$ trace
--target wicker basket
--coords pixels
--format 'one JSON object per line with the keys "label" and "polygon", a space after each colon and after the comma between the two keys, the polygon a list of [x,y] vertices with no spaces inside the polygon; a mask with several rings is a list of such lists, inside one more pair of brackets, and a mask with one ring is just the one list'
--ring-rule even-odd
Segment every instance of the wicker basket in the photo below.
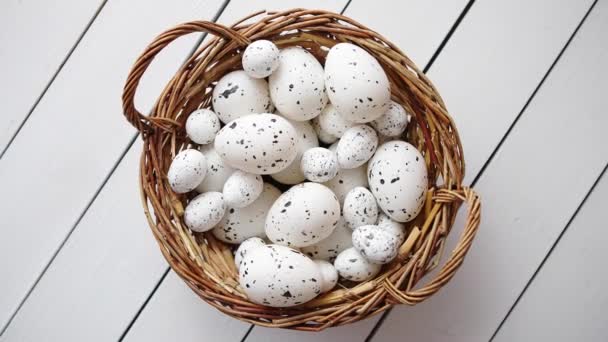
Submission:
{"label": "wicker basket", "polygon": [[[196,21],[182,24],[163,33],[150,44],[136,62],[128,76],[123,95],[124,113],[129,122],[141,132],[144,144],[140,165],[140,180],[142,203],[150,226],[164,256],[176,273],[204,300],[226,314],[257,325],[316,331],[357,321],[384,311],[399,303],[414,305],[434,294],[453,277],[471,245],[480,221],[480,200],[473,191],[461,185],[464,173],[464,161],[462,148],[457,131],[438,92],[418,67],[395,46],[379,34],[342,15],[319,10],[294,9],[278,13],[255,13],[229,28],[212,22]],[[333,290],[303,305],[291,308],[270,308],[249,302],[240,288],[230,246],[215,239],[211,233],[193,234],[185,225],[182,218],[185,205],[192,195],[175,195],[167,181],[166,174],[173,157],[191,144],[185,134],[184,124],[188,114],[197,108],[210,106],[212,85],[222,76],[230,71],[241,68],[241,54],[248,43],[261,38],[274,41],[279,47],[298,45],[306,48],[323,62],[329,47],[340,42],[350,42],[360,46],[375,56],[384,68],[392,84],[392,97],[414,115],[404,137],[424,154],[428,170],[430,187],[423,212],[409,224],[409,234],[396,259],[386,266],[375,279],[359,284],[341,283]],[[134,97],[139,81],[156,54],[178,37],[194,32],[205,32],[216,36],[198,49],[166,86],[149,116],[142,115],[134,106]],[[418,284],[420,279],[437,267],[458,209],[463,202],[467,203],[468,211],[463,232],[456,246],[440,270],[436,270],[425,285]],[[250,19],[261,15],[255,24]]]}

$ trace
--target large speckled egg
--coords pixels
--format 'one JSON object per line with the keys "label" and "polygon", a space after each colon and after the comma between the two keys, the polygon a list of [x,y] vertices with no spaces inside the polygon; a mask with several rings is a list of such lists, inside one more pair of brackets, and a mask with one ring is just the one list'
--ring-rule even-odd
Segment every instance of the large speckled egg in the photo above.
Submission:
{"label": "large speckled egg", "polygon": [[225,163],[217,153],[212,143],[200,147],[200,151],[206,157],[207,169],[206,175],[202,182],[196,187],[197,192],[201,193],[213,191],[218,192],[222,192],[224,184],[228,178],[234,171],[234,169]]}
{"label": "large speckled egg", "polygon": [[207,162],[205,156],[199,151],[195,149],[187,149],[178,153],[172,161],[167,174],[167,178],[172,189],[177,193],[185,193],[194,189],[202,182],[206,175],[207,169]]}
{"label": "large speckled egg", "polygon": [[243,208],[232,208],[228,207],[225,214],[220,222],[214,227],[212,232],[216,238],[227,243],[237,244],[251,237],[258,237],[263,238],[266,236],[265,231],[265,222],[269,209],[281,194],[279,190],[271,184],[265,183],[262,192],[254,202]]}
{"label": "large speckled egg", "polygon": [[374,129],[366,125],[357,125],[347,130],[340,139],[336,148],[336,153],[340,168],[349,169],[358,167],[366,163],[372,156],[376,150],[378,142],[378,138]]}
{"label": "large speckled egg", "polygon": [[289,47],[280,51],[280,61],[278,69],[270,75],[269,79],[270,95],[273,102],[277,109],[285,116],[290,119],[297,121],[302,121],[309,120],[319,115],[327,103],[328,100],[324,84],[324,71],[322,66],[312,54],[306,50],[300,47]]}
{"label": "large speckled egg", "polygon": [[278,172],[270,175],[273,179],[281,183],[291,185],[300,183],[304,181],[305,177],[301,170],[300,165],[303,153],[310,148],[318,147],[319,145],[318,139],[316,133],[310,123],[306,121],[302,122],[297,122],[292,120],[288,120],[296,130],[296,133],[299,139],[297,147],[297,155],[293,162],[286,168]]}
{"label": "large speckled egg", "polygon": [[185,125],[186,132],[189,138],[194,142],[198,144],[208,144],[212,142],[220,128],[220,120],[214,112],[208,109],[198,109],[189,115]]}
{"label": "large speckled egg", "polygon": [[277,69],[279,65],[279,50],[275,44],[267,40],[257,40],[247,46],[243,54],[242,61],[243,68],[250,77],[257,78],[264,78],[270,75],[273,71]]}
{"label": "large speckled egg", "polygon": [[330,101],[342,116],[349,121],[360,123],[370,122],[380,117],[388,107],[390,99],[390,84],[387,76],[378,61],[366,51],[358,46],[348,43],[340,43],[332,47],[327,56],[325,64],[325,83]]}
{"label": "large speckled egg", "polygon": [[256,79],[249,76],[242,70],[238,70],[229,73],[222,77],[214,88],[212,95],[212,103],[214,111],[222,122],[227,123],[245,115],[256,113],[272,112],[273,108],[268,89],[268,85],[266,81],[262,79]]}
{"label": "large speckled egg", "polygon": [[341,277],[348,280],[359,282],[370,280],[378,274],[381,268],[381,265],[372,263],[364,257],[353,247],[351,247],[341,252],[334,262],[334,265]]}
{"label": "large speckled egg", "polygon": [[349,191],[345,198],[343,208],[343,216],[349,228],[354,230],[356,228],[363,225],[368,225],[376,223],[378,216],[378,208],[376,200],[371,192],[366,188],[358,186]]}
{"label": "large speckled egg", "polygon": [[336,154],[332,151],[328,149],[320,147],[314,147],[304,152],[304,153],[301,159],[301,171],[308,180],[315,182],[325,182],[335,177],[338,171],[338,164]]}
{"label": "large speckled egg", "polygon": [[330,189],[320,184],[308,182],[295,185],[278,198],[269,210],[265,225],[265,230],[268,237],[273,243],[295,247],[303,247],[312,245],[328,237],[333,231],[337,225],[340,217],[340,205],[337,198]]}
{"label": "large speckled egg", "polygon": [[258,237],[251,237],[242,242],[239,246],[235,252],[234,257],[235,265],[238,271],[243,260],[250,251],[266,244],[264,240]]}
{"label": "large speckled egg", "polygon": [[297,156],[298,137],[295,129],[286,119],[274,114],[265,113],[245,116],[228,123],[218,132],[214,144],[216,151],[225,162],[234,168],[254,174],[270,174],[278,172],[288,167]]}
{"label": "large speckled egg", "polygon": [[322,112],[317,118],[318,123],[322,131],[326,132],[331,135],[339,138],[350,128],[356,124],[356,123],[346,120],[343,116],[339,114],[334,105],[333,106],[331,103],[326,106]]}
{"label": "large speckled egg", "polygon": [[337,226],[331,234],[326,238],[310,246],[302,247],[301,251],[313,259],[319,259],[333,262],[339,253],[352,246],[352,230],[348,228],[343,218],[340,218]]}
{"label": "large speckled egg", "polygon": [[365,226],[360,226],[353,231],[352,239],[354,248],[370,262],[378,264],[385,264],[394,259],[398,252],[399,246],[399,237],[387,230],[375,225],[363,225]]}
{"label": "large speckled egg", "polygon": [[405,130],[409,122],[409,115],[403,107],[398,103],[394,101],[391,101],[388,108],[384,114],[377,119],[371,122],[371,125],[377,130],[380,135],[388,137],[396,137],[402,134]]}
{"label": "large speckled egg", "polygon": [[196,232],[204,232],[213,228],[223,218],[225,211],[225,206],[222,193],[217,192],[209,192],[200,194],[190,201],[186,207],[184,213],[184,220],[187,226],[192,230]]}
{"label": "large speckled egg", "polygon": [[365,164],[357,168],[349,169],[340,169],[334,178],[323,184],[333,191],[341,203],[343,203],[348,192],[355,187],[359,186],[366,187],[368,186],[367,173],[367,165]]}
{"label": "large speckled egg", "polygon": [[329,263],[328,261],[322,260],[314,260],[318,268],[321,275],[321,292],[324,293],[329,291],[334,288],[337,283],[338,279],[338,273],[333,264]]}
{"label": "large speckled egg", "polygon": [[413,145],[403,141],[390,141],[380,146],[375,154],[368,164],[368,180],[370,189],[376,198],[379,206],[389,217],[398,222],[408,222],[414,219],[419,213],[423,206],[428,184],[426,163],[422,155]]}
{"label": "large speckled egg", "polygon": [[312,299],[322,292],[322,276],[321,271],[317,264],[300,252],[285,246],[277,245],[267,245],[255,248],[249,251],[242,260],[239,270],[239,283],[245,293],[250,300],[259,304],[274,307],[289,307],[304,303]]}

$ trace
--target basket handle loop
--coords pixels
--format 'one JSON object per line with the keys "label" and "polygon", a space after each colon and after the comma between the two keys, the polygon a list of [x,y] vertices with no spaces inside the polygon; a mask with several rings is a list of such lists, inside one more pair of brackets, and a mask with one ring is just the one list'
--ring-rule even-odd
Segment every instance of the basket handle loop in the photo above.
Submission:
{"label": "basket handle loop", "polygon": [[153,42],[149,44],[145,50],[139,57],[129,72],[123,91],[122,99],[123,103],[123,111],[126,118],[136,129],[142,133],[151,133],[157,124],[147,116],[144,115],[135,108],[134,100],[135,94],[141,78],[157,54],[177,38],[195,32],[202,32],[215,35],[215,36],[234,41],[241,46],[245,46],[251,43],[249,39],[233,29],[210,21],[193,21],[181,24],[160,34]]}
{"label": "basket handle loop", "polygon": [[394,284],[386,278],[384,285],[388,293],[396,300],[405,304],[413,305],[423,301],[435,293],[452,278],[462,263],[464,258],[471,246],[480,223],[481,209],[481,203],[478,194],[472,189],[464,186],[463,189],[454,191],[454,200],[462,201],[464,197],[467,207],[467,216],[460,239],[449,258],[445,263],[442,268],[433,279],[421,288],[414,290],[405,290],[399,289],[399,284]]}

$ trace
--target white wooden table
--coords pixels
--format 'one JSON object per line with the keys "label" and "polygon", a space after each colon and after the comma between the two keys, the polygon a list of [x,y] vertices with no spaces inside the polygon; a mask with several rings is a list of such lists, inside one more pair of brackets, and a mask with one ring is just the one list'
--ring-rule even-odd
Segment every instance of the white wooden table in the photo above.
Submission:
{"label": "white wooden table", "polygon": [[[156,1],[134,0],[82,0],[32,1],[4,0],[0,5],[0,198],[0,341],[378,341],[605,341],[608,335],[606,247],[608,243],[608,146],[606,98],[608,94],[608,0],[475,0],[346,1],[192,0]],[[177,23],[197,19],[215,20],[228,24],[256,9],[279,9],[304,6],[343,12],[387,36],[428,72],[444,98],[462,136],[468,168],[466,182],[473,184],[483,197],[483,221],[473,248],[452,282],[431,299],[415,307],[398,307],[388,314],[317,334],[254,327],[223,315],[200,300],[170,271],[149,231],[140,206],[136,179],[140,141],[121,115],[121,93],[124,80],[133,61],[156,34]],[[137,96],[137,106],[148,110],[164,84],[202,37],[192,36],[179,40],[154,61]]]}

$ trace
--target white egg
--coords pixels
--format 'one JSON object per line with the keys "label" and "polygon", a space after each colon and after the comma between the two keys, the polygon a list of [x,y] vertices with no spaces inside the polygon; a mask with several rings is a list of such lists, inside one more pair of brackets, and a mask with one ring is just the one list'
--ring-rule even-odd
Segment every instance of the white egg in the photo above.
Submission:
{"label": "white egg", "polygon": [[390,141],[380,146],[375,154],[368,164],[368,180],[370,189],[374,195],[380,208],[392,219],[399,222],[408,222],[414,219],[419,213],[423,206],[428,185],[427,170],[424,158],[414,146],[404,141]]}
{"label": "white egg", "polygon": [[229,177],[224,185],[223,190],[224,201],[227,207],[238,208],[246,207],[256,200],[263,190],[263,181],[262,176],[237,170]]}
{"label": "white egg", "polygon": [[338,164],[336,154],[328,149],[320,147],[315,147],[304,152],[301,161],[301,170],[305,177],[307,179],[314,182],[325,182],[335,177],[338,171]]}
{"label": "white egg", "polygon": [[224,184],[228,178],[234,171],[234,169],[225,163],[217,153],[214,148],[213,144],[201,146],[200,149],[201,153],[206,157],[207,169],[206,175],[202,182],[195,189],[200,193],[213,191],[218,192],[222,192]]}
{"label": "white egg", "polygon": [[323,143],[327,144],[331,144],[338,140],[338,137],[332,135],[326,131],[322,128],[319,122],[319,117],[315,117],[311,122],[314,129],[317,135],[319,140]]}
{"label": "white egg", "polygon": [[168,171],[167,176],[170,185],[174,192],[179,193],[185,193],[194,189],[202,182],[206,175],[207,169],[207,162],[205,156],[199,151],[195,149],[187,149],[178,153],[172,161]]}
{"label": "white egg", "polygon": [[401,246],[405,240],[406,236],[406,229],[404,224],[393,220],[382,212],[378,216],[378,220],[376,224],[378,226],[384,230],[388,231],[388,232],[396,237],[398,246]]}
{"label": "white egg", "polygon": [[220,222],[225,212],[225,206],[222,193],[216,192],[205,192],[207,193],[200,194],[190,201],[184,211],[184,220],[187,226],[192,230],[196,232],[204,232],[211,229]]}
{"label": "white egg", "polygon": [[332,262],[340,252],[352,246],[352,230],[348,228],[343,218],[340,218],[337,226],[331,234],[326,238],[310,246],[302,247],[301,251],[313,259],[318,259]]}
{"label": "white egg", "polygon": [[340,139],[336,148],[336,153],[338,160],[339,168],[350,169],[358,167],[366,163],[373,155],[376,150],[378,142],[378,138],[374,129],[366,125],[357,125],[347,130]]}
{"label": "white egg", "polygon": [[267,40],[257,40],[248,45],[243,54],[242,61],[243,68],[250,77],[257,78],[264,78],[268,76],[278,68],[279,64],[279,50],[275,44]]}
{"label": "white egg", "polygon": [[358,46],[348,43],[341,43],[332,47],[327,56],[325,64],[325,83],[330,101],[342,116],[349,121],[360,123],[370,122],[378,118],[387,110],[390,99],[390,86],[388,78],[378,61],[366,51]]}
{"label": "white egg", "polygon": [[323,183],[326,186],[335,194],[341,203],[343,203],[348,192],[355,187],[359,186],[366,187],[368,186],[367,173],[367,167],[365,164],[357,168],[351,169],[340,169],[335,177],[327,182]]}
{"label": "white egg", "polygon": [[280,51],[280,60],[278,69],[270,75],[269,79],[270,95],[274,104],[279,111],[288,118],[297,121],[304,121],[309,120],[319,115],[325,106],[328,100],[324,84],[324,71],[322,66],[312,54],[306,50],[300,47],[289,47]]}
{"label": "white egg", "polygon": [[320,184],[308,182],[299,184],[294,186],[280,196],[271,207],[266,220],[265,230],[268,237],[273,243],[295,247],[303,247],[312,245],[328,237],[333,231],[337,225],[340,217],[340,205],[335,195],[326,187]]}
{"label": "white egg", "polygon": [[343,116],[339,114],[335,107],[331,103],[326,106],[322,112],[318,117],[318,122],[321,129],[331,135],[339,138],[350,128],[356,124],[356,123],[346,120]]}
{"label": "white egg", "polygon": [[267,82],[262,79],[256,79],[249,76],[242,70],[238,70],[229,73],[222,77],[214,88],[212,95],[212,103],[214,111],[222,122],[227,123],[246,115],[257,113],[273,112],[273,107],[270,98]]}
{"label": "white egg", "polygon": [[377,264],[385,264],[394,259],[398,252],[400,246],[398,236],[376,225],[363,225],[365,226],[360,226],[353,231],[352,239],[354,248],[370,262]]}
{"label": "white egg", "polygon": [[337,283],[338,279],[338,273],[335,267],[330,263],[326,261],[322,260],[314,260],[315,264],[316,263],[321,275],[321,292],[324,293],[329,291],[334,288]]}
{"label": "white egg", "polygon": [[366,188],[360,186],[352,189],[345,197],[343,209],[343,216],[349,228],[354,230],[356,228],[363,225],[368,225],[376,223],[378,216],[378,208],[376,200],[371,192]]}
{"label": "white egg", "polygon": [[243,259],[239,271],[239,283],[249,300],[259,304],[274,307],[289,307],[304,303],[312,299],[321,293],[322,277],[320,270],[316,263],[298,251],[285,246],[275,245],[267,245],[250,250]]}
{"label": "white egg", "polygon": [[381,264],[375,264],[370,262],[366,259],[353,247],[351,247],[343,251],[339,254],[334,262],[335,267],[342,278],[353,281],[360,282],[372,279],[378,274],[381,268]]}
{"label": "white egg", "polygon": [[300,168],[300,164],[303,153],[307,150],[314,147],[318,147],[319,145],[318,139],[316,133],[308,121],[299,122],[288,120],[295,129],[299,140],[297,147],[297,155],[293,162],[286,168],[278,172],[270,175],[273,179],[281,183],[291,185],[300,183],[304,181],[305,177]]}
{"label": "white egg", "polygon": [[223,160],[234,168],[254,174],[270,174],[278,172],[288,167],[297,156],[298,137],[295,129],[286,119],[274,114],[263,113],[244,116],[229,123],[218,132],[214,144],[216,150]]}
{"label": "white egg", "polygon": [[371,124],[378,132],[381,135],[389,137],[396,137],[402,134],[405,130],[409,122],[409,116],[405,109],[398,103],[394,101],[391,101],[388,108],[384,114],[377,119],[371,122]]}
{"label": "white egg", "polygon": [[238,271],[242,261],[250,251],[254,249],[265,245],[266,244],[264,240],[258,237],[251,237],[241,243],[235,252],[234,259],[235,265]]}
{"label": "white egg", "polygon": [[198,109],[189,115],[185,125],[186,132],[189,138],[194,142],[198,144],[209,144],[214,140],[215,136],[220,129],[220,123],[219,119],[215,113],[208,109]]}
{"label": "white egg", "polygon": [[263,191],[255,201],[249,205],[243,208],[227,208],[225,214],[220,222],[213,228],[212,232],[216,238],[227,243],[234,244],[238,244],[249,238],[254,237],[266,238],[265,223],[266,217],[272,205],[281,194],[279,190],[271,184],[265,183],[263,186]]}

